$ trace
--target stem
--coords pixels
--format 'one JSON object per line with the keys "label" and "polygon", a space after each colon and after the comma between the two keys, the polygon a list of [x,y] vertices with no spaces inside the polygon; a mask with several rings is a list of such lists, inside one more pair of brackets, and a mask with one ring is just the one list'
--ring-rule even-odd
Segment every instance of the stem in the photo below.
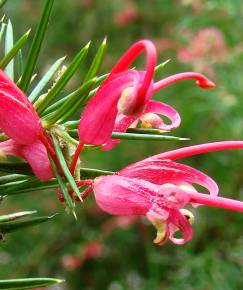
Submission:
{"label": "stem", "polygon": [[224,150],[239,149],[243,149],[243,141],[222,141],[220,142],[215,142],[197,145],[191,146],[186,147],[170,151],[160,154],[156,155],[156,158],[174,160],[183,158],[200,154],[217,151]]}
{"label": "stem", "polygon": [[54,162],[56,166],[60,172],[62,171],[58,160],[54,149],[50,141],[50,140],[47,135],[43,132],[42,133],[40,136],[40,139],[45,146],[47,150],[47,151],[50,155]]}
{"label": "stem", "polygon": [[137,107],[140,107],[143,103],[154,74],[155,67],[157,60],[157,54],[156,49],[154,45],[151,41],[145,40],[141,40],[132,45],[123,55],[118,61],[111,71],[109,76],[105,81],[105,84],[108,80],[109,82],[109,77],[116,73],[126,70],[137,57],[140,53],[142,53],[144,50],[147,56],[146,61],[146,73],[141,86],[139,90],[138,96]]}
{"label": "stem", "polygon": [[87,198],[90,192],[91,193],[93,190],[92,186],[89,186],[89,187],[85,189],[82,193],[82,198],[83,200]]}
{"label": "stem", "polygon": [[210,89],[215,87],[215,84],[203,75],[199,73],[191,72],[187,72],[183,73],[180,73],[170,76],[159,81],[153,84],[153,93],[155,93],[160,90],[178,81],[189,79],[196,79],[196,84],[200,87],[204,89]]}
{"label": "stem", "polygon": [[[89,186],[82,192],[81,193],[82,201],[88,196],[91,191],[92,193],[93,187],[93,180],[91,179],[86,179],[88,180],[83,180],[76,182],[76,185],[79,187],[87,185]],[[73,198],[73,196],[74,190],[72,189],[71,188],[68,192],[71,198]],[[81,201],[79,197],[75,196],[75,201],[79,201],[79,202]],[[60,201],[64,200],[62,195],[59,195],[60,198],[59,199]]]}
{"label": "stem", "polygon": [[76,182],[77,186],[80,187],[86,185],[92,185],[93,184],[93,180],[91,179],[85,179],[87,180],[83,180]]}
{"label": "stem", "polygon": [[201,193],[187,192],[190,198],[190,202],[195,203],[197,203],[214,207],[228,209],[226,210],[231,210],[243,212],[243,202],[227,198],[215,196],[212,197],[211,195]]}
{"label": "stem", "polygon": [[78,146],[77,147],[72,159],[71,163],[69,167],[70,172],[73,176],[75,169],[76,165],[80,154],[84,146],[84,144],[80,142]]}

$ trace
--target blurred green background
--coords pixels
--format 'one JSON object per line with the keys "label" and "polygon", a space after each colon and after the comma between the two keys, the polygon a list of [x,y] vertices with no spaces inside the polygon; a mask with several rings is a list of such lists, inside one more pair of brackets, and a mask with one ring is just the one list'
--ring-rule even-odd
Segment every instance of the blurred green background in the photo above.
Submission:
{"label": "blurred green background", "polygon": [[[213,0],[209,1],[197,0],[112,0],[57,0],[55,5],[37,69],[41,74],[58,58],[64,55],[71,57],[86,43],[91,39],[93,44],[89,59],[70,84],[70,89],[79,83],[87,70],[97,48],[106,35],[108,39],[108,50],[101,73],[108,72],[119,56],[135,41],[142,38],[154,40],[159,53],[159,62],[172,59],[159,74],[157,79],[179,72],[195,70],[205,74],[218,84],[213,91],[200,90],[192,81],[185,81],[174,85],[158,93],[155,97],[175,107],[182,116],[182,126],[173,132],[177,136],[188,137],[192,140],[179,143],[125,141],[110,152],[91,152],[83,154],[83,165],[108,170],[117,170],[128,164],[154,154],[182,146],[210,141],[232,139],[243,139],[243,84],[242,79],[243,51],[243,33],[242,29],[243,3],[239,0]],[[49,289],[94,290],[98,289],[117,290],[205,290],[213,289],[220,290],[243,289],[243,214],[208,208],[197,208],[193,240],[184,246],[176,246],[170,243],[160,248],[151,243],[156,231],[144,220],[132,220],[110,217],[99,210],[92,199],[77,208],[78,218],[76,223],[71,215],[66,214],[62,205],[58,202],[55,192],[50,191],[10,197],[3,202],[0,209],[2,213],[20,210],[38,209],[41,214],[61,213],[48,224],[7,236],[5,242],[0,243],[0,278],[40,276],[52,276],[66,278],[66,283]],[[221,195],[243,200],[243,174],[242,167],[243,153],[236,149],[234,152],[218,152],[192,158],[183,161],[210,175],[219,184]],[[30,27],[35,28],[39,18],[43,1],[29,0],[9,0],[1,12],[11,18],[16,39]]]}

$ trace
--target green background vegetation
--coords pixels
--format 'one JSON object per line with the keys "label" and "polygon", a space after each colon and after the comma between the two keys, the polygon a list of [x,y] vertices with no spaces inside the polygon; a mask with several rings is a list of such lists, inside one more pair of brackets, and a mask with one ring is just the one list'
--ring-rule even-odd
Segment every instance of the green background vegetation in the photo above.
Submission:
{"label": "green background vegetation", "polygon": [[[242,75],[243,53],[243,38],[242,25],[243,3],[239,0],[213,0],[209,1],[195,0],[136,0],[95,0],[57,0],[55,5],[38,66],[41,75],[58,58],[64,55],[72,56],[91,39],[94,43],[89,58],[70,84],[70,89],[80,83],[97,47],[106,35],[108,39],[108,48],[102,72],[108,72],[119,56],[135,41],[142,38],[148,38],[156,42],[159,52],[159,62],[172,59],[156,78],[159,79],[177,72],[196,70],[209,76],[218,86],[212,91],[200,90],[191,80],[176,84],[159,92],[155,97],[175,107],[182,116],[182,126],[173,132],[177,136],[188,137],[192,140],[179,143],[125,141],[110,152],[90,152],[83,154],[83,165],[108,170],[118,170],[128,164],[154,154],[182,146],[211,141],[231,139],[243,139],[243,88]],[[92,198],[84,204],[77,205],[78,222],[71,215],[65,214],[63,206],[59,203],[54,191],[9,197],[1,205],[1,212],[38,209],[41,214],[62,213],[53,220],[46,224],[7,236],[0,246],[0,278],[7,278],[35,276],[52,276],[66,278],[66,283],[51,289],[94,290],[98,289],[117,290],[143,290],[147,289],[164,290],[205,290],[209,289],[222,290],[241,289],[243,284],[243,214],[208,208],[197,208],[193,240],[184,246],[176,246],[170,243],[160,248],[151,243],[155,234],[154,229],[144,220],[137,220],[127,226],[100,211],[96,206]],[[191,165],[213,177],[220,187],[220,195],[243,200],[243,174],[242,167],[243,153],[237,150],[233,152],[217,152],[182,161]],[[10,17],[13,24],[16,39],[30,27],[35,28],[39,17],[43,1],[25,0],[9,0],[1,13]],[[192,60],[182,60],[181,54],[185,48],[194,54]],[[198,34],[204,30],[213,32],[210,37],[197,38]],[[91,248],[92,259],[87,255],[87,246]],[[200,53],[198,46],[203,49],[206,44],[210,48]],[[141,58],[139,67],[144,65]]]}

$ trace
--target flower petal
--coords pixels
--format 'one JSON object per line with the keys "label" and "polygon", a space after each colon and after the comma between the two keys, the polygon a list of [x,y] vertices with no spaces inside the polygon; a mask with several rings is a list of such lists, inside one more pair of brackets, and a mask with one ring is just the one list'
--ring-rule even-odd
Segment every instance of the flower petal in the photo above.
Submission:
{"label": "flower petal", "polygon": [[122,72],[128,69],[131,64],[136,60],[137,56],[144,51],[146,54],[146,69],[144,72],[143,80],[141,81],[140,86],[138,92],[138,96],[135,111],[140,111],[141,108],[148,99],[152,93],[152,81],[154,73],[156,63],[157,59],[157,54],[156,49],[154,45],[151,41],[147,40],[141,40],[134,43],[122,56],[115,65],[111,71],[110,75],[108,77],[105,81],[105,83],[109,81],[111,76],[119,72]]}
{"label": "flower petal", "polygon": [[[134,116],[127,116],[121,113],[118,113],[116,118],[115,123],[113,130],[113,132],[127,132],[125,131],[135,123],[138,118],[139,117]],[[122,141],[118,139],[113,139],[111,138],[102,149],[103,150],[110,150]]]}
{"label": "flower petal", "polygon": [[46,149],[46,148],[40,141],[36,141],[36,142],[29,145],[23,145],[19,144],[10,138],[9,140],[0,143],[0,151],[7,155],[12,155],[17,156],[26,160],[30,165],[33,171],[38,178],[42,180],[47,180],[53,177],[53,172],[51,167]]}
{"label": "flower petal", "polygon": [[5,92],[0,90],[0,128],[4,133],[17,142],[21,144],[29,144],[35,141],[38,137],[41,132],[40,120],[35,112],[31,110],[18,100],[14,98],[10,95]]}
{"label": "flower petal", "polygon": [[0,91],[2,91],[6,93],[27,106],[28,107],[33,109],[31,102],[29,101],[27,97],[17,86],[0,68]]}
{"label": "flower petal", "polygon": [[153,225],[156,229],[157,231],[156,238],[152,241],[156,244],[160,246],[161,246],[166,243],[166,242],[168,238],[168,233],[166,221],[167,220],[169,215],[168,211],[164,210],[160,208],[155,205],[153,205],[151,209],[148,211],[146,215],[148,219]]}
{"label": "flower petal", "polygon": [[48,156],[46,148],[40,141],[36,141],[36,142],[29,145],[22,145],[20,148],[20,153],[23,158],[29,163],[33,171],[37,177],[41,180],[48,180],[52,178],[54,176],[53,173]]}
{"label": "flower petal", "polygon": [[170,131],[171,129],[179,127],[179,126],[181,122],[180,116],[177,111],[170,106],[161,102],[150,100],[147,104],[144,113],[141,118],[140,118],[142,122],[147,113],[153,113],[162,115],[166,117],[171,121],[170,125],[165,124],[161,118],[159,123],[157,120],[153,125],[153,120],[151,121],[151,125],[153,128],[157,128],[166,131]]}
{"label": "flower petal", "polygon": [[[174,209],[170,209],[169,214],[168,222],[167,225],[167,229],[169,237],[170,240],[174,243],[180,245],[182,245],[192,239],[193,233],[191,224],[189,222],[186,217],[182,215],[179,211]],[[175,238],[174,235],[178,230],[182,233],[182,238]]]}
{"label": "flower petal", "polygon": [[95,179],[93,188],[95,196],[96,201],[100,208],[106,212],[115,215],[145,215],[151,206],[152,204],[153,198],[158,190],[159,187],[147,181],[127,178],[120,176],[113,175],[111,176],[99,177]]}
{"label": "flower petal", "polygon": [[186,183],[191,184],[196,184],[200,185],[204,187],[208,190],[211,195],[218,195],[218,187],[214,180],[208,176],[201,172],[189,166],[167,160],[160,159],[158,154],[142,161],[138,162],[126,167],[117,173],[120,175],[131,178],[136,178],[146,180],[153,183],[161,185],[167,183],[171,183],[177,185],[182,185]]}
{"label": "flower petal", "polygon": [[[79,135],[80,143],[98,145],[106,143],[110,137],[114,126],[116,117],[118,112],[117,105],[120,97],[123,90],[130,87],[137,87],[139,83],[140,79],[140,75],[137,71],[133,70],[132,71],[128,71],[116,75],[108,82],[101,86],[96,94],[89,102],[84,110],[80,120],[79,129],[78,127]],[[136,97],[136,92],[134,92],[132,97]]]}
{"label": "flower petal", "polygon": [[0,152],[1,152],[6,155],[15,155],[20,157],[19,146],[14,140],[10,139],[9,140],[1,142],[0,145]]}

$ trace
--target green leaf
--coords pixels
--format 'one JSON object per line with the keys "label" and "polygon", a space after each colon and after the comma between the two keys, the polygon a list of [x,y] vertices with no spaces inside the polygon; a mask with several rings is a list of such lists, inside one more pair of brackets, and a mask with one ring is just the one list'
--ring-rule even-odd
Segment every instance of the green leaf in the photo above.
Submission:
{"label": "green leaf", "polygon": [[[82,102],[80,102],[80,107],[82,107],[86,105],[91,98],[95,95],[99,88],[100,87],[95,88],[94,90],[90,91],[90,92],[87,97],[82,100]],[[106,75],[103,75],[97,78],[96,83],[96,84],[100,84],[105,80],[108,75],[109,74],[104,74]]]}
{"label": "green leaf", "polygon": [[56,215],[51,215],[53,216],[43,216],[32,218],[27,219],[29,220],[20,221],[16,221],[0,222],[0,233],[5,234],[18,230],[28,227],[37,225],[44,222],[48,221],[54,217]]}
{"label": "green leaf", "polygon": [[[24,172],[29,175],[33,175],[33,173],[29,165],[25,163],[1,163],[0,161],[0,171],[7,172],[13,172],[20,171]],[[91,168],[81,168],[80,171],[81,175],[87,177],[96,177],[102,175],[114,174],[112,173],[114,172],[107,171]],[[36,183],[36,188],[44,188],[45,184],[47,188],[50,188],[57,184],[57,179],[53,179],[49,181],[39,181],[38,187]],[[28,190],[28,186],[31,186],[26,184],[26,190]],[[53,170],[57,170],[56,167],[53,167]],[[34,191],[34,187],[32,190],[30,187],[30,191]],[[9,182],[8,187],[11,186]],[[51,163],[53,164],[53,160]],[[37,177],[36,180],[38,180]]]}
{"label": "green leaf", "polygon": [[35,69],[40,51],[44,38],[47,27],[52,9],[54,1],[55,0],[46,0],[41,18],[34,37],[28,56],[24,71],[19,84],[19,87],[25,92],[28,90],[33,73]]}
{"label": "green leaf", "polygon": [[[181,141],[190,140],[187,138],[183,138],[175,136],[164,135],[163,133],[155,134],[147,134],[141,133],[135,134],[137,133],[127,133],[113,132],[112,134],[112,138],[115,139],[134,140],[154,141]],[[72,130],[69,130],[68,132],[71,136],[75,138],[78,137],[78,130],[76,129]],[[136,130],[140,130],[142,129],[138,129]]]}
{"label": "green leaf", "polygon": [[169,59],[160,64],[155,67],[155,75],[158,75],[160,72],[166,65],[167,64],[172,60]]}
{"label": "green leaf", "polygon": [[107,43],[106,38],[105,38],[99,48],[91,65],[85,77],[84,82],[97,76],[97,74],[102,64],[104,57],[107,46]]}
{"label": "green leaf", "polygon": [[0,0],[0,7],[1,9],[4,5],[5,3],[6,5],[7,0]]}
{"label": "green leaf", "polygon": [[61,123],[65,121],[71,117],[80,107],[80,104],[84,98],[88,95],[89,91],[96,82],[96,79],[91,79],[83,84],[80,88],[73,92],[65,102],[54,112],[50,114],[43,118],[42,117],[43,122],[42,123],[44,127],[47,127],[53,124],[57,123]]}
{"label": "green leaf", "polygon": [[[68,99],[73,93],[72,93],[67,96],[64,97],[47,108],[43,113],[44,116],[52,112],[53,112],[66,102]],[[80,106],[82,106],[87,103],[87,99],[88,100],[97,92],[98,88],[95,89],[89,92],[88,96],[85,99]],[[106,78],[108,74],[106,74],[101,76],[96,79],[96,85],[98,85]]]}
{"label": "green leaf", "polygon": [[37,99],[39,95],[56,73],[57,71],[60,67],[66,57],[61,57],[63,58],[58,59],[48,70],[36,86],[33,90],[29,96],[29,99],[32,103]]}
{"label": "green leaf", "polygon": [[76,129],[79,123],[79,120],[75,120],[73,121],[69,121],[64,124],[66,129],[71,130],[72,130]]}
{"label": "green leaf", "polygon": [[6,175],[0,176],[0,185],[6,184],[11,182],[15,182],[17,181],[26,179],[26,176],[17,174],[9,174],[11,175]]}
{"label": "green leaf", "polygon": [[7,54],[5,54],[5,55],[0,62],[0,68],[3,69],[7,66],[14,57],[19,51],[21,48],[26,42],[28,38],[30,31],[29,29],[13,46],[12,49],[11,48]]}
{"label": "green leaf", "polygon": [[[12,25],[10,20],[9,20],[7,25],[5,37],[5,55],[6,55],[12,50],[13,46],[13,30]],[[14,61],[13,58],[5,68],[5,73],[12,79],[14,79]]]}
{"label": "green leaf", "polygon": [[18,75],[18,79],[20,79],[22,74],[23,74],[23,68],[24,70],[23,63],[23,59],[22,52],[21,48],[18,52],[17,59],[17,67]]}
{"label": "green leaf", "polygon": [[96,169],[90,168],[81,168],[80,171],[80,173],[82,177],[87,179],[89,178],[93,178],[104,175],[111,175],[116,173],[114,172],[108,171]]}
{"label": "green leaf", "polygon": [[67,180],[69,183],[71,187],[74,191],[78,198],[82,201],[82,198],[78,188],[74,179],[72,175],[69,170],[62,152],[58,142],[56,138],[53,135],[53,142],[57,156],[58,159],[61,167],[65,176],[66,176]]}
{"label": "green leaf", "polygon": [[38,113],[41,114],[47,107],[57,96],[62,90],[71,78],[87,55],[89,48],[90,43],[88,43],[85,47],[81,49],[77,55],[74,58],[64,73],[63,73],[55,84],[45,97],[40,99],[35,103],[35,107]]}
{"label": "green leaf", "polygon": [[69,194],[65,181],[64,182],[61,176],[58,171],[56,166],[52,159],[50,158],[51,165],[52,167],[58,182],[61,190],[63,194],[63,195],[68,207],[71,211],[76,219],[77,219],[74,208],[75,206],[75,204],[72,199],[70,195]]}
{"label": "green leaf", "polygon": [[46,181],[42,181],[38,179],[35,177],[28,177],[30,178],[25,177],[27,178],[21,180],[12,182],[5,184],[0,185],[0,189],[1,193],[3,196],[8,195],[13,195],[21,193],[32,192],[38,190],[40,190],[50,188],[55,188],[57,184],[56,180],[54,179]]}
{"label": "green leaf", "polygon": [[2,215],[0,217],[0,223],[2,222],[6,222],[10,221],[24,217],[37,213],[37,211],[26,211],[22,212],[17,212],[12,214]]}
{"label": "green leaf", "polygon": [[183,138],[175,136],[172,136],[160,134],[141,134],[127,133],[123,133],[113,132],[112,134],[112,138],[115,139],[135,140],[154,141],[181,141],[188,140],[187,138]]}
{"label": "green leaf", "polygon": [[0,43],[2,39],[2,38],[4,35],[5,30],[6,26],[7,25],[3,22],[4,18],[3,16],[1,20],[0,23],[1,21],[0,35]]}
{"label": "green leaf", "polygon": [[131,133],[146,134],[161,134],[161,130],[160,129],[152,128],[128,128],[127,131],[127,133]]}
{"label": "green leaf", "polygon": [[29,175],[33,175],[33,173],[29,165],[25,163],[21,162],[10,162],[12,163],[4,162],[0,162],[0,172],[12,173],[17,174]]}
{"label": "green leaf", "polygon": [[0,289],[3,290],[8,290],[6,289],[13,290],[20,290],[37,288],[49,286],[57,283],[61,283],[65,281],[64,280],[52,278],[27,278],[25,279],[14,279],[4,280],[0,280]]}

